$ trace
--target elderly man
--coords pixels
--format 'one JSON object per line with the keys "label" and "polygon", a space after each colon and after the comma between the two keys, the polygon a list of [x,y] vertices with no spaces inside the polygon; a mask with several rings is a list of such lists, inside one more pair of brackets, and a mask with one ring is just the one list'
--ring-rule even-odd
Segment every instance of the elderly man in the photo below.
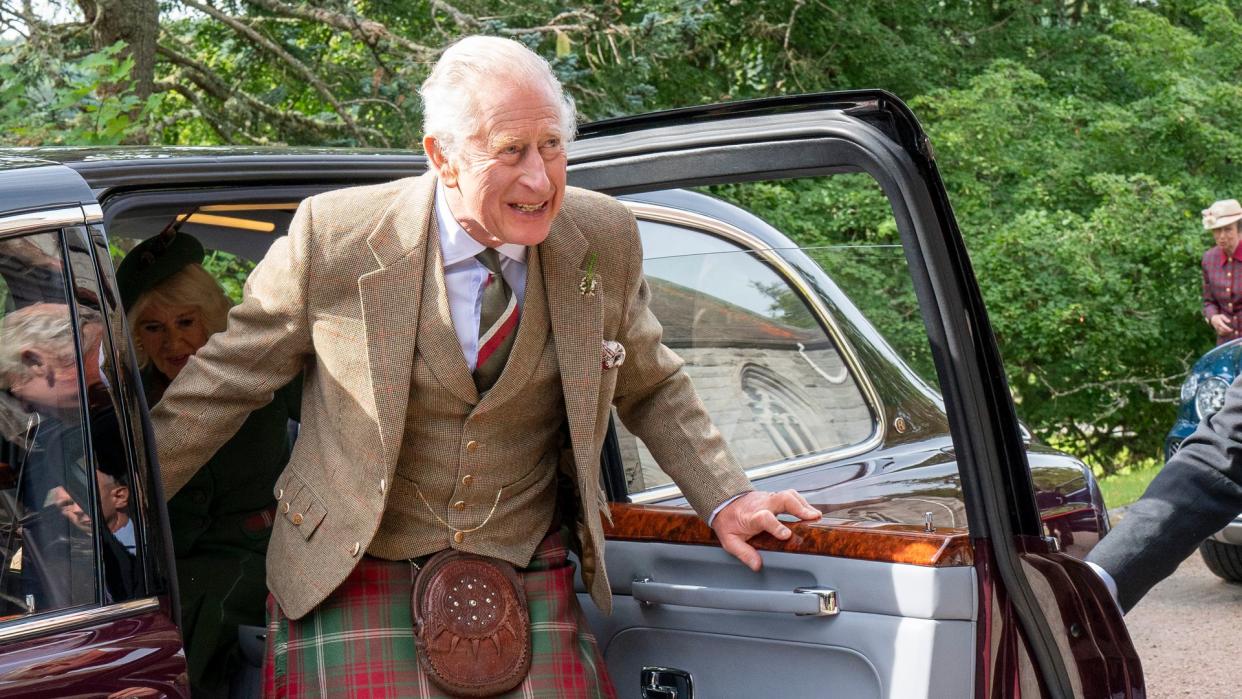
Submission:
{"label": "elderly man", "polygon": [[[566,187],[566,146],[574,131],[574,110],[545,61],[511,40],[470,36],[447,49],[422,87],[429,173],[419,178],[319,195],[303,202],[289,230],[252,274],[246,300],[230,314],[229,325],[193,357],[153,413],[167,495],[173,494],[253,410],[300,371],[306,371],[301,436],[274,492],[281,506],[268,553],[269,637],[266,691],[279,696],[439,696],[446,694],[537,696],[614,696],[605,668],[575,599],[565,539],[577,540],[591,598],[606,612],[612,603],[604,566],[598,459],[612,406],[682,488],[691,504],[712,525],[724,546],[755,570],[761,561],[745,540],[762,531],[789,538],[776,513],[819,517],[796,492],[755,493],[704,412],[677,357],[660,343],[660,326],[650,312],[635,221],[624,207],[607,197]],[[573,496],[557,500],[559,478]]]}

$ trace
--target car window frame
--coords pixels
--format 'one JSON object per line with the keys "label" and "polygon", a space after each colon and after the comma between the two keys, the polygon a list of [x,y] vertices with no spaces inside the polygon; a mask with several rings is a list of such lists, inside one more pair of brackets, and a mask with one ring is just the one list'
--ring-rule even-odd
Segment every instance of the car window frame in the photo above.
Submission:
{"label": "car window frame", "polygon": [[[158,597],[147,595],[125,601],[109,603],[105,602],[104,576],[99,537],[96,532],[94,540],[96,579],[94,602],[38,612],[0,622],[0,649],[8,643],[159,610],[161,605]],[[72,321],[77,329],[78,317],[77,301],[72,292],[71,269],[66,249],[66,228],[96,224],[102,221],[102,212],[97,205],[77,205],[0,215],[0,240],[40,234],[53,234],[60,245],[60,257],[65,270],[64,280]],[[83,360],[79,332],[75,330],[74,339],[83,422],[87,423],[83,380]],[[97,520],[98,498],[94,472],[87,475],[92,490],[91,511]],[[84,424],[85,448],[89,449],[89,424]],[[92,449],[87,456],[88,465],[94,466],[94,456]]]}
{"label": "car window frame", "polygon": [[[637,220],[682,227],[737,245],[739,253],[752,255],[771,270],[793,291],[812,313],[822,331],[834,345],[863,397],[872,418],[872,431],[861,441],[788,459],[783,459],[745,469],[746,476],[753,481],[847,459],[874,450],[883,444],[886,436],[887,419],[884,403],[854,349],[828,307],[793,266],[760,238],[736,226],[704,214],[644,201],[621,199]],[[647,504],[681,497],[681,490],[674,482],[628,494],[628,501],[635,504]]]}

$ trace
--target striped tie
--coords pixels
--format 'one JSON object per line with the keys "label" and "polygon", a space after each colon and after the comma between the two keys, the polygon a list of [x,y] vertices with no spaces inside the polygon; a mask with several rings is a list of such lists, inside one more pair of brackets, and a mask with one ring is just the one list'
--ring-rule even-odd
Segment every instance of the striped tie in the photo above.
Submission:
{"label": "striped tie", "polygon": [[476,256],[489,272],[482,294],[477,361],[474,378],[477,389],[482,394],[491,388],[501,375],[513,344],[520,315],[515,296],[501,273],[499,254],[495,248],[487,248]]}

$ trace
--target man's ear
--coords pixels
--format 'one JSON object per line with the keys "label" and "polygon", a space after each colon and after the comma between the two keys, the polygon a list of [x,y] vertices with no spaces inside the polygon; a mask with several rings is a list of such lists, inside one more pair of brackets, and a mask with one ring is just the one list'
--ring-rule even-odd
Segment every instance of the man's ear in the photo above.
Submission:
{"label": "man's ear", "polygon": [[423,147],[432,166],[437,172],[444,185],[451,188],[457,187],[457,171],[435,137],[430,135],[425,135],[423,139]]}
{"label": "man's ear", "polygon": [[42,377],[46,375],[49,370],[47,359],[38,349],[26,349],[21,352],[21,361],[24,368],[28,374]]}
{"label": "man's ear", "polygon": [[128,486],[118,485],[113,488],[113,496],[116,500],[114,505],[117,510],[123,510],[128,507],[130,496],[130,490]]}

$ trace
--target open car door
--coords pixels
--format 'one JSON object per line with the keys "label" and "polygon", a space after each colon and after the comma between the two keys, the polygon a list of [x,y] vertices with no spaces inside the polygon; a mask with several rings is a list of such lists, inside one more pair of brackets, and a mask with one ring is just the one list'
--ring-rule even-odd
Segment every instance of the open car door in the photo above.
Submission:
{"label": "open car door", "polygon": [[[888,93],[870,91],[776,99],[689,109],[588,125],[571,150],[569,183],[624,197],[640,221],[653,308],[665,328],[665,341],[683,356],[701,397],[758,489],[797,488],[828,515],[821,522],[796,524],[790,541],[758,537],[765,568],[753,574],[724,551],[620,423],[605,452],[603,479],[612,505],[606,559],[615,601],[612,616],[601,616],[582,598],[620,696],[669,697],[1142,697],[1142,672],[1118,610],[1093,572],[1061,549],[1075,529],[1055,530],[1041,517],[1027,452],[988,319],[927,138],[908,109]],[[875,237],[884,238],[897,268],[869,268],[837,254]],[[794,234],[817,241],[798,250],[784,235]],[[913,306],[907,315],[892,312],[903,297]]]}

